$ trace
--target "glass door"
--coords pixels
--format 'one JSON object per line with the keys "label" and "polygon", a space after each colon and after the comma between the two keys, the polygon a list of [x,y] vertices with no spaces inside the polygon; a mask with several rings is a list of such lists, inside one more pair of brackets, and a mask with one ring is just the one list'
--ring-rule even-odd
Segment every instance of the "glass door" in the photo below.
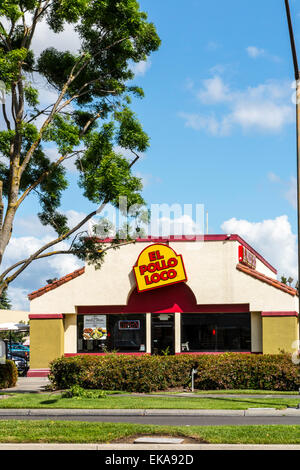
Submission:
{"label": "glass door", "polygon": [[151,329],[151,353],[155,355],[174,354],[175,349],[174,346],[175,341],[174,334],[174,314],[152,314]]}

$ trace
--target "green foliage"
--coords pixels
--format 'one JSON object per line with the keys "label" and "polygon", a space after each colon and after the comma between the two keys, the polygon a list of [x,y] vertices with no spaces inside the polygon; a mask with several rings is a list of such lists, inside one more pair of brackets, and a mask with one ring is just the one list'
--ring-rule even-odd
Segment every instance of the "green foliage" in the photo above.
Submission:
{"label": "green foliage", "polygon": [[[40,144],[33,154],[21,179],[19,189],[19,195],[37,181],[43,174],[47,173],[48,177],[43,179],[40,184],[37,193],[41,208],[39,215],[41,222],[45,225],[51,225],[58,234],[64,233],[67,229],[66,223],[67,219],[57,211],[61,203],[62,192],[68,187],[66,171],[64,167],[60,165],[54,167],[50,159],[47,155],[47,150],[42,148]],[[0,163],[0,178],[3,182],[3,192],[4,196],[8,197],[10,176],[9,157],[10,146],[17,132],[12,131],[0,131],[0,153],[6,159],[7,163]],[[38,135],[38,130],[34,124],[23,123],[22,126],[18,131],[22,138],[22,143],[20,155],[22,162],[22,159]]]}
{"label": "green foliage", "polygon": [[6,17],[8,19],[10,19],[15,22],[22,16],[22,13],[19,6],[19,2],[16,0],[2,0],[1,4],[0,5],[0,13],[1,17],[2,15]]}
{"label": "green foliage", "polygon": [[29,86],[24,87],[24,90],[25,98],[27,102],[30,107],[35,107],[39,104],[38,95],[39,97],[38,90],[33,87],[29,85]]}
{"label": "green foliage", "polygon": [[7,289],[4,289],[2,293],[0,295],[0,309],[10,310],[11,308],[11,302],[9,298],[8,299]]}
{"label": "green foliage", "polygon": [[17,81],[19,73],[19,69],[20,63],[24,62],[27,56],[27,50],[24,48],[20,49],[16,49],[12,51],[4,51],[0,44],[0,78],[5,84],[8,90],[13,82]]}
{"label": "green foliage", "polygon": [[195,388],[201,390],[243,389],[260,390],[297,391],[300,385],[299,366],[293,364],[290,355],[251,355],[227,353],[218,355],[205,355],[153,356],[132,356],[112,354],[103,356],[79,356],[57,359],[51,363],[51,370],[50,379],[55,387],[63,389],[76,385],[86,389],[115,390],[134,392],[150,392],[185,386],[190,383],[192,367],[198,369],[198,373],[195,377]]}
{"label": "green foliage", "polygon": [[49,25],[54,32],[59,32],[63,31],[64,21],[66,21],[69,23],[73,23],[77,22],[86,9],[89,3],[89,0],[53,0],[51,7],[47,20]]}
{"label": "green foliage", "polygon": [[[38,143],[23,171],[18,190],[20,195],[34,186],[41,207],[39,218],[44,225],[51,225],[60,236],[68,231],[66,217],[59,212],[63,192],[68,186],[68,176],[62,163],[50,159],[47,153],[47,145],[55,143],[60,158],[73,158],[79,174],[78,182],[84,196],[94,204],[110,203],[117,207],[120,197],[126,197],[129,205],[144,205],[141,179],[133,176],[128,158],[115,151],[116,146],[133,152],[132,160],[136,157],[136,152],[145,152],[149,145],[149,139],[137,117],[128,106],[132,97],[142,98],[145,92],[137,85],[132,83],[134,75],[131,69],[132,64],[144,60],[161,45],[153,23],[147,22],[147,14],[140,10],[137,0],[51,0],[45,10],[40,13],[39,20],[45,19],[52,30],[56,33],[63,31],[67,23],[74,24],[82,43],[78,53],[56,50],[47,43],[39,57],[35,57],[31,47],[32,37],[22,23],[33,19],[40,4],[38,0],[1,0],[0,15],[7,20],[0,23],[0,80],[4,80],[8,93],[14,95],[17,84],[21,84],[19,99],[14,100],[15,106],[24,99],[23,115],[16,125],[0,132],[0,178],[4,184],[3,193],[6,198],[10,196],[10,164],[12,147],[14,151],[13,159],[22,164],[33,144]],[[39,102],[39,94],[32,80],[32,72],[39,73],[58,94],[64,93],[62,100],[51,117],[50,122],[41,130],[37,118],[45,120],[52,109],[43,110]],[[38,35],[38,22],[33,34]],[[71,106],[63,107],[68,99]]]}
{"label": "green foliage", "polygon": [[72,385],[69,389],[64,391],[62,394],[62,398],[73,398],[77,399],[84,398],[93,398],[91,399],[100,398],[105,398],[107,395],[104,391],[100,390],[87,390],[77,385]]}
{"label": "green foliage", "polygon": [[164,350],[162,350],[162,354],[163,356],[167,356],[170,355],[170,348],[168,345],[167,348]]}
{"label": "green foliage", "polygon": [[141,152],[145,152],[149,145],[149,139],[147,135],[143,132],[141,125],[132,111],[126,107],[120,112],[115,113],[115,119],[121,124],[117,133],[117,141],[120,146],[127,149],[134,149]]}
{"label": "green foliage", "polygon": [[7,360],[5,364],[0,364],[0,389],[3,388],[10,388],[15,386],[17,382],[18,378],[18,371],[16,366],[14,362],[10,360]]}
{"label": "green foliage", "polygon": [[62,156],[72,152],[72,149],[80,144],[79,128],[71,118],[70,116],[64,117],[60,115],[55,115],[52,122],[48,127],[44,135],[43,139],[46,141],[51,141],[56,143],[59,152]]}

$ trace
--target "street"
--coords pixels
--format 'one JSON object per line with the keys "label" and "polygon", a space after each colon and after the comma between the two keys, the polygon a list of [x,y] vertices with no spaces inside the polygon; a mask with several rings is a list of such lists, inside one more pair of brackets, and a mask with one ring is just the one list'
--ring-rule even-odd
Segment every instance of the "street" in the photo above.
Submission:
{"label": "street", "polygon": [[1,415],[0,420],[6,419],[13,420],[42,420],[73,421],[98,422],[112,422],[116,423],[121,422],[150,425],[190,426],[203,426],[258,425],[300,425],[300,416],[184,416],[186,415],[171,416],[109,416],[85,414],[86,415],[62,414],[53,414],[50,413],[37,416],[35,415]]}

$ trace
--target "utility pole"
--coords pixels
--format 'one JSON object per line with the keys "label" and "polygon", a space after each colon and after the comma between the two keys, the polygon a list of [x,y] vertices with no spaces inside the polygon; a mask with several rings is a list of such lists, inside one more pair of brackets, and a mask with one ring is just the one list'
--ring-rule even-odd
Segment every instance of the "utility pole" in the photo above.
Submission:
{"label": "utility pole", "polygon": [[[296,125],[297,147],[297,214],[298,236],[298,296],[300,289],[300,76],[298,64],[297,54],[294,36],[289,3],[289,0],[285,0],[285,5],[286,9],[289,32],[293,61],[294,69],[294,73],[296,85]],[[300,308],[299,311],[300,314]]]}

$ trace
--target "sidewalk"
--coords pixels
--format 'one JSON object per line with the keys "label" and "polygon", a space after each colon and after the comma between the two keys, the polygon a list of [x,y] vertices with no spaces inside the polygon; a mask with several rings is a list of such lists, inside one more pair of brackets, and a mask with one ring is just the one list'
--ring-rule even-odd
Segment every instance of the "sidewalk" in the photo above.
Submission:
{"label": "sidewalk", "polygon": [[81,416],[144,416],[199,416],[197,417],[206,416],[213,416],[218,417],[222,416],[233,417],[239,416],[246,417],[300,417],[300,409],[290,408],[280,410],[269,408],[250,408],[246,410],[227,410],[195,409],[197,410],[189,409],[93,409],[57,409],[53,408],[35,409],[9,409],[0,409],[0,417],[19,416],[74,416],[72,417]]}
{"label": "sidewalk", "polygon": [[[47,377],[19,377],[16,386],[11,388],[4,389],[0,389],[0,393],[16,393],[14,392],[23,393],[40,393],[48,391],[44,388],[51,383]],[[145,397],[149,396],[154,397],[166,397],[170,396],[178,398],[198,398],[205,397],[209,398],[218,397],[222,396],[222,393],[215,394],[213,393],[206,393],[200,394],[191,392],[177,393],[176,395],[172,394],[165,393],[145,394],[133,393],[133,394],[124,392],[122,395],[141,395]],[[300,402],[300,393],[295,392],[295,394],[291,395],[284,395],[268,393],[264,394],[241,394],[242,397],[263,398],[269,398],[273,397],[278,398],[299,398],[299,404]],[[240,395],[237,394],[232,394],[226,393],[226,397],[236,397]]]}
{"label": "sidewalk", "polygon": [[45,387],[50,383],[47,377],[18,377],[18,380],[16,386],[11,388],[4,389],[0,389],[0,393],[16,393],[14,392],[23,393],[38,393],[45,392]]}

